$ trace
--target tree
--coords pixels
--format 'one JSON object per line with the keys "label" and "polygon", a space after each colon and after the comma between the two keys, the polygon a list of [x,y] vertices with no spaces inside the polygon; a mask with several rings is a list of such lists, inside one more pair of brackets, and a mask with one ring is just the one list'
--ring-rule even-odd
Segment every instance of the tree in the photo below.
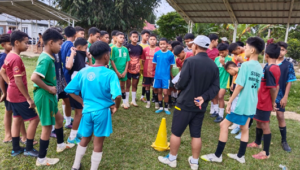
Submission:
{"label": "tree", "polygon": [[127,32],[133,29],[138,29],[138,30],[143,28],[145,19],[147,19],[152,12],[154,8],[159,5],[160,0],[98,0],[54,0],[57,8],[81,20],[75,24],[87,29],[93,26],[106,30],[110,31],[116,29],[122,31]]}
{"label": "tree", "polygon": [[287,49],[288,51],[287,56],[288,56],[294,59],[299,61],[300,59],[300,41],[297,39],[289,39],[288,42],[288,49]]}
{"label": "tree", "polygon": [[186,34],[187,32],[187,24],[183,18],[176,12],[170,12],[166,14],[161,16],[158,20],[156,24],[158,25],[158,30],[161,36],[166,38],[169,39],[173,39],[177,36],[181,35],[181,36]]}

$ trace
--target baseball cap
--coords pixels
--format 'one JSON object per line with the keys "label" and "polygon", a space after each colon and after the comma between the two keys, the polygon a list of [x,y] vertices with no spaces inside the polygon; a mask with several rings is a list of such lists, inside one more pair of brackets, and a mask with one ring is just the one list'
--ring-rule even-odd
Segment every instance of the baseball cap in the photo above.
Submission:
{"label": "baseball cap", "polygon": [[223,41],[227,41],[229,40],[225,37],[222,37],[221,40]]}
{"label": "baseball cap", "polygon": [[202,35],[198,35],[194,40],[189,43],[189,44],[193,44],[192,43],[204,48],[209,48],[210,43],[211,43],[210,39],[206,36]]}

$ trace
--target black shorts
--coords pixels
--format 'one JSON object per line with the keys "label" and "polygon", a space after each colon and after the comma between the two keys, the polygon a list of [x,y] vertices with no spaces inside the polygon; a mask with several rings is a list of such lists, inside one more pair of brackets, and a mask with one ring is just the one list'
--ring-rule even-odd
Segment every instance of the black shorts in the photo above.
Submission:
{"label": "black shorts", "polygon": [[4,100],[6,110],[8,111],[12,111],[12,106],[10,102],[6,100]]}
{"label": "black shorts", "polygon": [[271,111],[265,111],[257,109],[256,112],[256,113],[253,118],[254,119],[257,121],[262,122],[269,122],[270,120]]}
{"label": "black shorts", "polygon": [[154,78],[148,77],[143,77],[143,81],[142,85],[147,86],[153,86]]}
{"label": "black shorts", "polygon": [[38,117],[37,113],[35,109],[29,109],[29,105],[27,101],[26,102],[18,103],[11,103],[12,108],[13,112],[13,117],[21,117],[24,121],[28,121],[33,119],[38,118]]}
{"label": "black shorts", "polygon": [[70,104],[72,108],[77,109],[83,109],[83,106],[69,95]]}
{"label": "black shorts", "polygon": [[136,74],[132,74],[128,72],[127,75],[127,79],[139,79],[140,73]]}
{"label": "black shorts", "polygon": [[172,125],[172,126],[171,130],[174,135],[178,137],[181,137],[187,126],[188,125],[189,125],[190,133],[191,137],[195,138],[199,138],[201,137],[201,133],[202,123],[204,118],[205,112],[196,112],[180,111],[175,108],[173,116]]}
{"label": "black shorts", "polygon": [[278,111],[283,112],[285,112],[285,108],[282,108],[280,104],[281,103],[277,103],[276,102]]}
{"label": "black shorts", "polygon": [[58,94],[58,100],[61,99],[69,98],[69,95],[64,91]]}

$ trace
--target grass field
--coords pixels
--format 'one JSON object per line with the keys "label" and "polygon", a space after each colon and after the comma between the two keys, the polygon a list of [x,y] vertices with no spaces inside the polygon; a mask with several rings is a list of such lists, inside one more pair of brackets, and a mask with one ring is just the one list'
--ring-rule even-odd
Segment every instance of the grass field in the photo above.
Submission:
{"label": "grass field", "polygon": [[[151,170],[162,169],[166,170],[171,168],[158,162],[157,157],[161,155],[165,155],[169,152],[160,152],[156,151],[150,146],[155,140],[161,119],[165,117],[167,121],[168,138],[172,132],[170,132],[172,119],[172,115],[158,114],[154,114],[154,106],[150,109],[145,109],[145,104],[138,101],[139,107],[126,110],[120,109],[113,117],[113,133],[110,137],[106,139],[104,145],[103,158],[99,168],[104,170],[117,169],[147,169]],[[272,144],[270,149],[271,157],[269,160],[255,160],[250,156],[257,153],[261,150],[255,149],[247,149],[246,154],[246,164],[242,164],[230,159],[225,155],[228,153],[238,153],[239,141],[234,139],[234,135],[229,134],[229,139],[223,154],[223,163],[210,163],[199,160],[200,169],[205,170],[217,169],[224,170],[268,170],[279,169],[279,164],[283,164],[292,170],[296,170],[300,169],[300,148],[299,144],[300,136],[299,134],[300,130],[299,122],[291,120],[287,120],[288,141],[292,149],[291,153],[284,152],[280,145],[281,138],[276,117],[271,116]],[[12,158],[10,154],[12,148],[12,144],[4,144],[0,141],[0,170],[17,169],[32,170],[37,169],[41,170],[48,169],[66,170],[71,169],[75,156],[76,148],[71,149],[59,154],[56,153],[56,140],[51,137],[50,145],[48,149],[48,157],[56,157],[60,158],[60,162],[56,165],[51,167],[42,167],[36,168],[35,163],[36,159],[27,157],[22,155]],[[202,132],[202,139],[203,143],[201,155],[215,152],[219,134],[219,125],[213,122],[214,118],[209,118],[208,111],[203,123]],[[190,169],[187,159],[191,154],[189,131],[188,128],[183,135],[178,157],[178,165],[177,169],[182,170]],[[287,110],[300,113],[299,102],[300,82],[296,82],[292,87]],[[28,80],[34,69],[36,64],[36,58],[23,58],[27,71]],[[82,161],[83,167],[82,169],[87,170],[90,168],[90,160],[93,146],[91,143]],[[255,139],[255,122],[250,131],[250,143]],[[2,126],[4,111],[4,104],[0,103],[0,120]],[[4,127],[0,126],[0,139],[2,142],[4,135]],[[35,139],[39,140],[41,132],[41,127],[39,125]],[[32,82],[28,81],[29,90],[32,97]],[[66,140],[71,130],[64,130]],[[139,86],[139,92],[137,96],[140,96],[141,89]],[[62,111],[60,102],[58,110]],[[38,145],[34,148],[39,149]]]}

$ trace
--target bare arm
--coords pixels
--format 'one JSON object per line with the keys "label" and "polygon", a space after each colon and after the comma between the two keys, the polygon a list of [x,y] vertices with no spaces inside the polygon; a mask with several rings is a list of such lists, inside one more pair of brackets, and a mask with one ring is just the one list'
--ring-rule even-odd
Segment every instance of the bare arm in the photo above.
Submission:
{"label": "bare arm", "polygon": [[231,105],[233,100],[236,98],[243,88],[243,86],[241,86],[237,84],[236,83],[236,87],[234,91],[233,92],[232,96],[231,96],[226,108],[226,112],[229,113],[230,113],[231,109]]}
{"label": "bare arm", "polygon": [[22,76],[15,76],[14,79],[15,77],[15,82],[19,90],[22,94],[27,100],[27,101],[29,104],[30,105],[29,108],[34,108],[35,106],[34,101],[33,101],[28,93],[28,91],[25,86],[22,80]]}
{"label": "bare arm", "polygon": [[75,100],[81,104],[83,106],[84,106],[83,101],[83,99],[78,95],[72,93],[68,94]]}
{"label": "bare arm", "polygon": [[119,78],[121,78],[121,75],[118,71],[113,60],[111,60],[111,64],[116,73]]}
{"label": "bare arm", "polygon": [[7,74],[6,75],[6,70],[5,69],[1,69],[0,73],[1,75],[1,76],[6,83],[9,84],[9,80]]}
{"label": "bare arm", "polygon": [[120,105],[121,100],[121,96],[117,96],[115,99],[115,105],[113,105],[109,108],[111,109],[111,113],[113,116],[118,109]]}
{"label": "bare arm", "polygon": [[274,112],[276,108],[276,103],[275,103],[277,95],[279,90],[279,86],[278,86],[274,88],[272,88],[271,87],[270,92],[272,100],[272,105],[274,109],[273,108]]}
{"label": "bare arm", "polygon": [[69,70],[71,70],[73,66],[74,62],[74,58],[76,54],[76,49],[75,51],[74,47],[71,48],[71,53],[70,57],[67,57],[66,60],[66,68]]}
{"label": "bare arm", "polygon": [[129,62],[126,62],[126,65],[125,70],[122,74],[123,77],[125,77],[127,73]]}
{"label": "bare arm", "polygon": [[7,94],[4,80],[3,79],[1,75],[0,78],[0,86],[2,93],[0,100],[0,102],[3,102],[5,99]]}
{"label": "bare arm", "polygon": [[39,74],[33,73],[31,77],[31,81],[32,81],[41,88],[47,91],[51,94],[57,95],[56,94],[56,86],[49,86],[44,83],[41,77],[42,76],[37,75]]}

